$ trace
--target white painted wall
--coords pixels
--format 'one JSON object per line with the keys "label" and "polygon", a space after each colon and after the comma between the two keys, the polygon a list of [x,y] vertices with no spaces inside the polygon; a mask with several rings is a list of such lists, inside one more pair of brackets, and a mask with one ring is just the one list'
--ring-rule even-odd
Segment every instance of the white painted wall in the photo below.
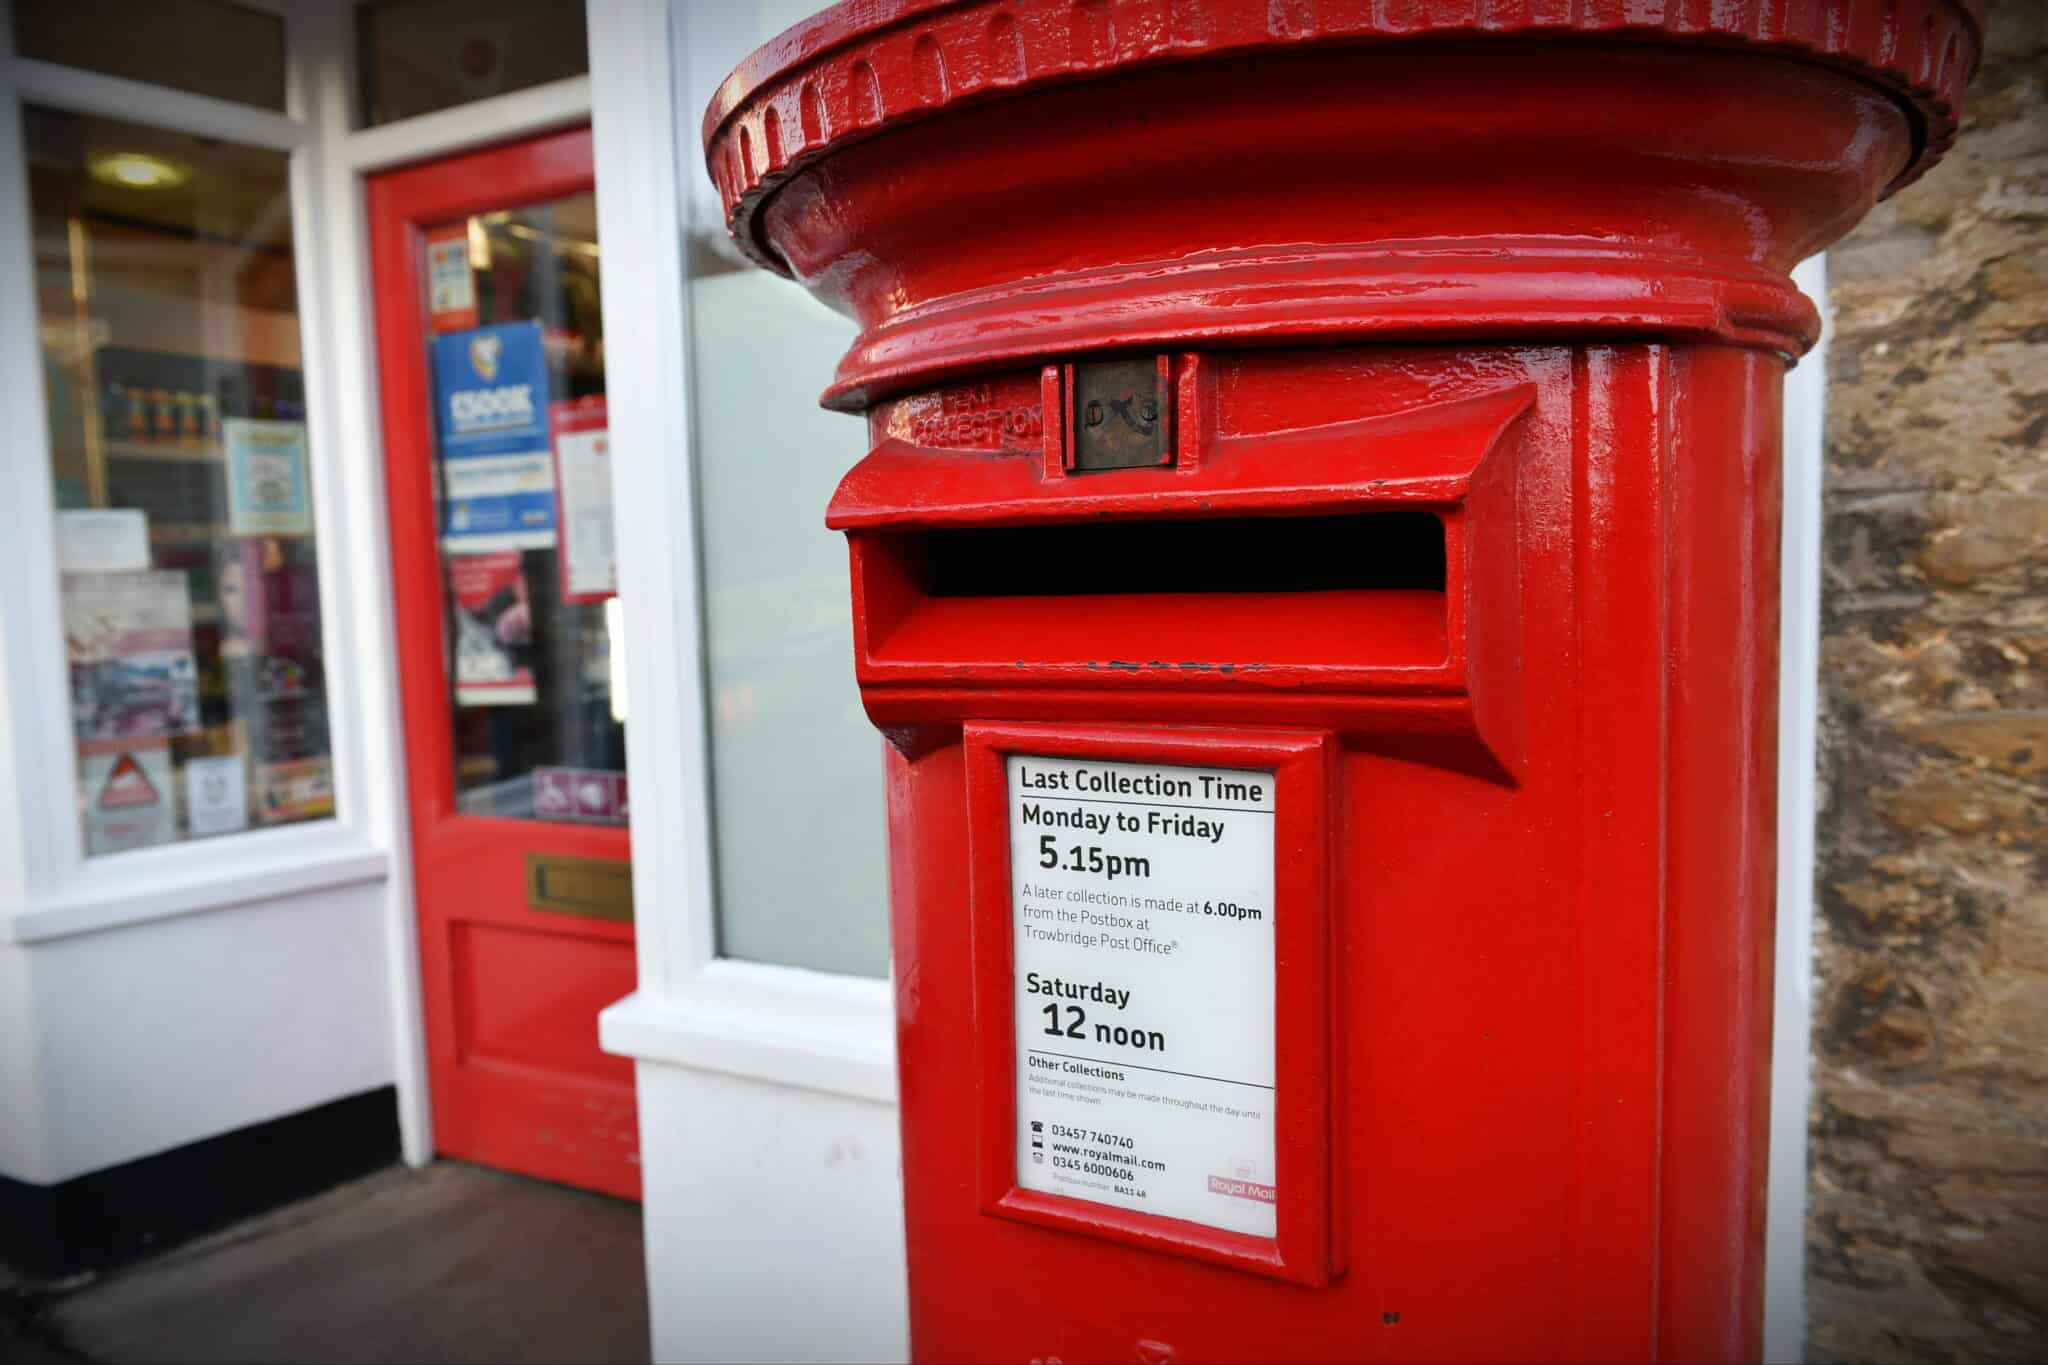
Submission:
{"label": "white painted wall", "polygon": [[637,1068],[643,1135],[662,1134],[660,1157],[645,1170],[646,1228],[654,1350],[656,1360],[719,1362],[901,1361],[908,1357],[900,1156],[895,1105],[801,1090],[772,1082],[643,1061]]}
{"label": "white painted wall", "polygon": [[[329,286],[336,263],[320,196],[322,87],[346,82],[347,13],[324,0],[253,0],[286,12],[290,23],[289,108],[284,115],[12,58],[5,0],[0,0],[0,395],[0,683],[0,1176],[51,1184],[386,1085],[421,1088],[398,1064],[412,1044],[390,978],[394,944],[410,932],[409,907],[393,903],[390,800],[378,800],[374,775],[398,771],[400,743],[374,643],[388,634],[388,607],[375,591],[361,592],[352,549],[383,517],[344,439]],[[31,283],[18,109],[27,100],[289,152],[309,411],[339,818],[88,860],[78,838],[35,312]]]}
{"label": "white painted wall", "polygon": [[8,948],[32,978],[30,1035],[43,1128],[39,1162],[4,1173],[29,1183],[50,1184],[390,1084],[393,1078],[385,999],[382,885],[374,882]]}
{"label": "white painted wall", "polygon": [[44,1119],[44,1103],[36,1060],[37,1032],[31,1001],[27,953],[11,944],[0,943],[0,1176],[26,1181],[48,1167],[47,1128]]}

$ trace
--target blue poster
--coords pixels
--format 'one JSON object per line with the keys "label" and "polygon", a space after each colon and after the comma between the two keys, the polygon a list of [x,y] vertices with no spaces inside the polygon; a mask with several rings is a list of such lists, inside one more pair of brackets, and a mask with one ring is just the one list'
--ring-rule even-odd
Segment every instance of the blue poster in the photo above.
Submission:
{"label": "blue poster", "polygon": [[550,547],[556,539],[556,504],[548,425],[548,383],[540,324],[530,320],[438,335],[432,344],[437,426],[440,444],[443,510],[442,533],[447,550],[462,553]]}

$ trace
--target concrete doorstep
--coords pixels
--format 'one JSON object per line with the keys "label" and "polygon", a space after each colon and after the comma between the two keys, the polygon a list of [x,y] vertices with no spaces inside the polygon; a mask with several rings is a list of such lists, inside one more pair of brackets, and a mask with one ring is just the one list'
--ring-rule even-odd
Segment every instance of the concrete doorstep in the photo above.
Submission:
{"label": "concrete doorstep", "polygon": [[157,1362],[550,1362],[635,1365],[650,1358],[640,1209],[630,1203],[455,1163],[441,1162],[420,1171],[396,1167],[102,1276],[46,1286],[0,1279],[0,1361],[8,1365],[152,1365]]}

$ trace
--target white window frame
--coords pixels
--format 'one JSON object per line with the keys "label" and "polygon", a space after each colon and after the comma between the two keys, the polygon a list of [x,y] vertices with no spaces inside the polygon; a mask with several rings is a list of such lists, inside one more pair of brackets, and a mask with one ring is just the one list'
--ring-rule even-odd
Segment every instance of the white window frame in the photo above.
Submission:
{"label": "white window frame", "polygon": [[[685,93],[667,6],[659,0],[589,0],[591,78],[602,93],[594,111],[597,200],[606,258],[632,267],[607,269],[602,290],[607,334],[635,341],[606,351],[615,486],[634,492],[615,504],[621,586],[631,585],[625,671],[633,709],[626,728],[628,765],[633,776],[634,880],[640,989],[600,1015],[601,1041],[614,1054],[884,1103],[895,1102],[893,994],[889,980],[720,957],[717,935],[696,468],[701,457],[693,433],[686,239],[691,188],[703,175],[698,147],[675,130]],[[887,914],[887,887],[876,885],[875,914]]]}
{"label": "white window frame", "polygon": [[5,449],[0,574],[15,598],[6,620],[6,723],[19,741],[1,760],[0,795],[21,841],[19,872],[0,916],[0,936],[27,943],[383,878],[389,855],[365,816],[361,676],[347,664],[365,605],[338,569],[350,522],[341,492],[331,387],[321,382],[329,352],[319,284],[324,267],[314,206],[314,134],[305,117],[307,64],[293,47],[287,15],[287,109],[282,113],[13,55],[11,14],[0,9],[0,239],[10,244],[0,262],[0,393],[43,395],[22,120],[24,103],[280,151],[289,155],[289,188],[321,582],[332,758],[338,814],[332,818],[88,857],[72,797],[78,778],[65,660],[47,418],[43,401],[13,403],[0,437]]}

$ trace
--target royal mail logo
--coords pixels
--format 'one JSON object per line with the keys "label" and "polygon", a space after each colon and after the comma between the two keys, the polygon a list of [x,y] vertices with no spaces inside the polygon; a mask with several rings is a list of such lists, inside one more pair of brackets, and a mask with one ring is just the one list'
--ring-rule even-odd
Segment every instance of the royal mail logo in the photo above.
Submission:
{"label": "royal mail logo", "polygon": [[497,375],[503,342],[501,336],[495,333],[481,333],[471,338],[469,345],[469,354],[472,365],[477,374],[487,383],[494,381]]}
{"label": "royal mail logo", "polygon": [[1276,1203],[1276,1190],[1274,1186],[1233,1177],[1210,1175],[1207,1179],[1207,1187],[1210,1192],[1269,1204]]}

